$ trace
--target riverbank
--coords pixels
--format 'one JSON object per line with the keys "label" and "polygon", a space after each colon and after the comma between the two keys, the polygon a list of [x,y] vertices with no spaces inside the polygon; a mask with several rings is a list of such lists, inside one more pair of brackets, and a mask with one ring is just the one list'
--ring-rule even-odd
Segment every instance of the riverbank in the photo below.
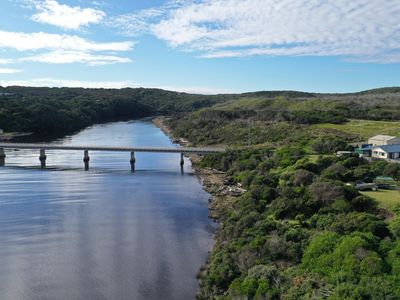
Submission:
{"label": "riverbank", "polygon": [[[199,166],[199,162],[201,161],[201,157],[195,154],[185,155],[189,157],[196,175],[201,183],[204,190],[211,195],[209,202],[209,217],[216,221],[221,221],[221,216],[226,215],[226,212],[230,210],[238,197],[242,195],[245,191],[239,187],[230,185],[228,183],[226,174],[217,170],[209,168],[204,168]],[[174,136],[171,128],[166,123],[169,117],[157,117],[152,120],[154,124],[164,132],[173,141],[183,146],[187,146],[191,144],[183,138]]]}
{"label": "riverbank", "polygon": [[[220,239],[219,235],[220,235],[222,223],[224,216],[228,216],[230,211],[232,211],[237,199],[243,192],[238,193],[237,188],[233,188],[228,185],[227,177],[226,173],[214,169],[201,167],[199,164],[201,157],[195,154],[187,155],[191,162],[196,175],[204,190],[211,195],[208,201],[208,217],[219,224],[219,228],[215,233],[213,238],[216,242]],[[155,125],[159,128],[173,141],[177,141],[182,147],[183,145],[179,142],[181,138],[174,137],[172,130],[165,122],[169,119],[166,117],[157,117],[152,120]],[[206,272],[207,268],[209,268],[211,264],[210,255],[198,273],[198,279],[201,287],[203,286],[202,281],[207,277]],[[203,299],[202,291],[200,288],[198,295],[200,299]]]}
{"label": "riverbank", "polygon": [[152,120],[156,127],[157,127],[169,137],[173,142],[174,143],[179,144],[182,146],[190,146],[190,142],[185,139],[180,137],[174,137],[171,129],[166,124],[166,123],[169,119],[169,118],[164,116],[160,116],[160,117],[153,118]]}

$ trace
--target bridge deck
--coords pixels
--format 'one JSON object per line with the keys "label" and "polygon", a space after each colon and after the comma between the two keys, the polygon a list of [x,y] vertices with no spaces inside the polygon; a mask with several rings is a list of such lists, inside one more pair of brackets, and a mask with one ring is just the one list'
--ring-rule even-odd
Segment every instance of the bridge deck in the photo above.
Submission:
{"label": "bridge deck", "polygon": [[0,148],[11,149],[34,149],[57,150],[75,150],[102,151],[125,152],[147,152],[170,153],[182,153],[203,154],[220,153],[226,150],[222,148],[200,148],[188,147],[174,148],[152,147],[118,147],[100,146],[78,145],[37,144],[19,143],[0,143]]}

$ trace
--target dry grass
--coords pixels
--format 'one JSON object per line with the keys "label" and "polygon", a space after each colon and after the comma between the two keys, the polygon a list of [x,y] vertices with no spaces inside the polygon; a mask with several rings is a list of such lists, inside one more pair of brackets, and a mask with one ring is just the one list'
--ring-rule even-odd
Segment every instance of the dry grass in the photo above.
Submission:
{"label": "dry grass", "polygon": [[332,124],[328,123],[313,125],[318,128],[333,129],[341,131],[359,136],[364,140],[366,140],[374,135],[383,134],[396,136],[400,136],[400,122],[382,121],[358,120],[351,120],[343,124]]}

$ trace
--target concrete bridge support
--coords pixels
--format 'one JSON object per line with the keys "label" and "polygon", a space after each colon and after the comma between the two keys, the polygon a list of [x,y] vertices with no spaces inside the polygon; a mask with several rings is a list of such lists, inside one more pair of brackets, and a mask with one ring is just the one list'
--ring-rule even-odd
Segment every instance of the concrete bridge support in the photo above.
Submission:
{"label": "concrete bridge support", "polygon": [[182,175],[184,172],[184,155],[185,154],[181,153],[180,166]]}
{"label": "concrete bridge support", "polygon": [[45,151],[45,149],[40,149],[40,154],[39,159],[41,163],[41,167],[42,169],[46,168],[46,161],[47,157]]}
{"label": "concrete bridge support", "polygon": [[136,160],[135,157],[135,153],[133,152],[131,152],[131,156],[130,161],[132,174],[133,173],[135,172],[135,164]]}
{"label": "concrete bridge support", "polygon": [[85,171],[88,171],[89,169],[89,160],[90,162],[89,152],[88,150],[84,150],[84,156],[83,160],[85,168]]}
{"label": "concrete bridge support", "polygon": [[5,164],[5,160],[6,156],[5,153],[4,148],[0,148],[0,166],[4,166]]}

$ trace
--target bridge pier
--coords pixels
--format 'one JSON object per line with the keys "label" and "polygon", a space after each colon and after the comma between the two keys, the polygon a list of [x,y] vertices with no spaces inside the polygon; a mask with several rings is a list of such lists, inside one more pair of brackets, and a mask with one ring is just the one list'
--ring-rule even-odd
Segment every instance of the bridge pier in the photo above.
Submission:
{"label": "bridge pier", "polygon": [[135,164],[136,160],[135,157],[135,153],[133,152],[131,152],[131,156],[130,161],[132,174],[133,173],[135,172]]}
{"label": "bridge pier", "polygon": [[46,168],[46,161],[47,157],[45,151],[45,149],[40,149],[40,152],[39,159],[41,163],[41,167],[42,169]]}
{"label": "bridge pier", "polygon": [[184,172],[184,155],[185,154],[181,153],[180,166],[182,175]]}
{"label": "bridge pier", "polygon": [[84,156],[83,160],[85,167],[85,171],[88,171],[89,169],[89,160],[90,162],[89,152],[88,150],[84,150]]}
{"label": "bridge pier", "polygon": [[4,148],[0,148],[0,166],[5,166],[5,160],[6,156],[5,153]]}

